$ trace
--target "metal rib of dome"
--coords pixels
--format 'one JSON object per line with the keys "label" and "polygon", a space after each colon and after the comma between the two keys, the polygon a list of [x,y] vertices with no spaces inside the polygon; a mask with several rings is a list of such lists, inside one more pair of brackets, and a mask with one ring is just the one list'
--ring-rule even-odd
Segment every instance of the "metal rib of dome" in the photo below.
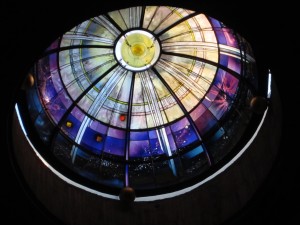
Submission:
{"label": "metal rib of dome", "polygon": [[58,38],[45,52],[43,57],[38,60],[30,72],[35,78],[36,84],[27,91],[28,110],[41,140],[50,149],[41,151],[57,159],[61,164],[84,179],[108,188],[119,188],[129,185],[137,190],[147,190],[154,191],[195,178],[206,172],[225,157],[234,147],[246,128],[251,116],[246,104],[256,91],[256,79],[255,62],[250,46],[246,40],[217,20],[203,14],[186,9],[163,6],[141,6],[117,10],[90,19],[78,25]]}

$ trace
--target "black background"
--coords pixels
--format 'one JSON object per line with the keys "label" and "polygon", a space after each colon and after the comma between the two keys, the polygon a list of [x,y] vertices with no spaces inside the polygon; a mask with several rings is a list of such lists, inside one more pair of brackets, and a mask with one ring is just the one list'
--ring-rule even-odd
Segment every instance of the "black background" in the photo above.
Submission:
{"label": "black background", "polygon": [[81,22],[94,16],[116,9],[137,5],[171,5],[200,11],[221,21],[238,32],[249,41],[252,46],[257,63],[260,76],[266,76],[269,68],[271,70],[280,93],[283,112],[282,140],[279,153],[273,168],[266,180],[246,207],[245,207],[225,224],[236,224],[251,225],[279,223],[285,224],[299,224],[298,217],[300,195],[299,174],[299,148],[297,140],[299,132],[299,117],[297,109],[299,103],[298,92],[299,69],[298,67],[300,46],[297,33],[300,32],[299,23],[300,22],[295,1],[268,2],[264,1],[196,1],[192,0],[180,1],[123,1],[82,1],[77,3],[73,1],[40,1],[36,3],[8,1],[1,1],[0,16],[1,42],[0,46],[1,68],[0,73],[2,86],[1,91],[1,139],[1,178],[1,220],[6,221],[10,224],[39,224],[52,225],[60,223],[48,214],[22,183],[22,177],[16,175],[15,170],[10,161],[10,116],[13,110],[13,104],[16,91],[29,68],[40,55],[47,46],[59,36]]}

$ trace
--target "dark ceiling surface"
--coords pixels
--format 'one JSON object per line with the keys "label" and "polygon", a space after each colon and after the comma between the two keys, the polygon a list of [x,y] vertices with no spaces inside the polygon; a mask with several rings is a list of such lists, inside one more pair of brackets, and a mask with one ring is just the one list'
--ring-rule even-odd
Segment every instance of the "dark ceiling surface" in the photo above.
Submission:
{"label": "dark ceiling surface", "polygon": [[[299,207],[297,207],[300,197],[300,185],[298,181],[299,177],[300,165],[298,155],[299,148],[295,147],[299,124],[298,113],[295,108],[299,102],[297,89],[300,73],[298,69],[300,46],[297,34],[299,27],[297,21],[296,6],[286,1],[279,3],[268,3],[264,1],[174,1],[142,1],[143,5],[171,5],[200,11],[221,21],[238,32],[249,41],[253,48],[257,63],[260,76],[266,76],[268,69],[271,69],[281,97],[283,112],[283,136],[277,160],[269,176],[249,204],[225,224],[257,225],[264,223],[271,224],[277,222],[284,224],[295,224],[297,220]],[[73,1],[41,1],[37,3],[6,1],[1,0],[0,7],[2,49],[1,56],[1,73],[2,77],[1,102],[4,111],[2,115],[1,136],[2,147],[1,162],[2,179],[1,186],[1,201],[2,205],[1,216],[3,221],[7,221],[11,224],[36,224],[53,225],[59,223],[42,209],[37,201],[32,201],[30,191],[26,190],[26,185],[21,185],[20,178],[16,174],[9,158],[10,148],[9,136],[10,126],[9,119],[13,109],[13,99],[22,79],[31,65],[42,53],[45,48],[60,35],[74,26],[87,19],[115,9],[138,5],[140,1],[84,1],[80,4]]]}

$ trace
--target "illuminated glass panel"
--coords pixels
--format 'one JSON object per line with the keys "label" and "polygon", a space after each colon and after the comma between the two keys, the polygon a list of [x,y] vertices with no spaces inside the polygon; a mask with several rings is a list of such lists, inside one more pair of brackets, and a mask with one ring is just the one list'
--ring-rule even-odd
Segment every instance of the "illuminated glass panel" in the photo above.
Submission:
{"label": "illuminated glass panel", "polygon": [[[25,108],[28,112],[41,141],[46,147],[42,152],[60,160],[60,164],[87,181],[96,183],[107,192],[128,185],[138,190],[156,190],[177,184],[206,172],[225,157],[239,140],[235,133],[241,134],[249,120],[248,112],[245,104],[253,94],[256,81],[255,62],[251,48],[245,39],[219,21],[204,14],[181,8],[166,6],[138,6],[113,11],[106,14],[97,16],[81,23],[59,37],[45,50],[44,56],[37,61],[29,72],[35,76],[36,85],[26,90],[27,102]],[[237,124],[243,124],[243,128],[239,128]]]}

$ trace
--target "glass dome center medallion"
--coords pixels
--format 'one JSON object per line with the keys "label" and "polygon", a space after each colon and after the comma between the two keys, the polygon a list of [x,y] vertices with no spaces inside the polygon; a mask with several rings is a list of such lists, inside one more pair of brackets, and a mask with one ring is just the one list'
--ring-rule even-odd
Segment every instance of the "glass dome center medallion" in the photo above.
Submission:
{"label": "glass dome center medallion", "polygon": [[132,71],[142,71],[147,69],[156,63],[159,57],[160,53],[160,46],[156,38],[150,33],[146,31],[142,30],[133,30],[126,33],[120,37],[115,47],[115,55],[119,63],[125,68]]}

